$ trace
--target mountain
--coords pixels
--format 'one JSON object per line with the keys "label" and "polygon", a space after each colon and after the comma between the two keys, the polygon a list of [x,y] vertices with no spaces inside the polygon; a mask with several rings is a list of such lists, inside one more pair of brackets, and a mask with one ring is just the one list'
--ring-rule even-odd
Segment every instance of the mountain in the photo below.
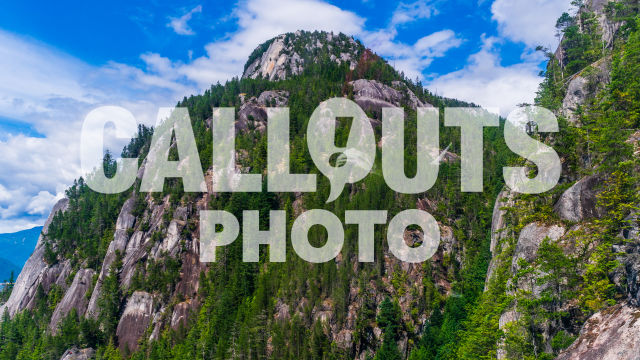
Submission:
{"label": "mountain", "polygon": [[485,290],[464,331],[458,353],[461,358],[477,358],[489,352],[499,359],[533,358],[582,359],[635,359],[640,349],[637,342],[640,332],[636,319],[640,316],[638,282],[640,240],[638,231],[639,145],[640,124],[637,114],[640,102],[640,56],[639,7],[636,1],[610,1],[594,0],[581,3],[576,15],[563,14],[556,26],[563,37],[556,52],[546,51],[549,58],[544,80],[538,93],[537,103],[555,112],[560,122],[560,133],[549,139],[562,157],[563,169],[561,183],[554,191],[538,196],[524,196],[503,188],[494,206],[491,244],[492,259],[488,269]]}
{"label": "mountain", "polygon": [[283,80],[290,76],[300,75],[309,64],[325,62],[331,62],[339,66],[341,65],[348,66],[351,70],[355,69],[360,55],[366,50],[362,44],[343,34],[337,34],[322,32],[310,32],[298,31],[294,33],[283,34],[260,45],[253,51],[246,63],[242,77],[255,79],[259,77],[271,80]]}
{"label": "mountain", "polygon": [[[13,233],[8,233],[0,234],[0,258],[4,258],[5,263],[12,263],[12,269],[16,270],[16,276],[23,265],[32,253],[34,249],[42,228],[41,226]],[[8,278],[11,270],[8,272],[0,270],[0,279]]]}
{"label": "mountain", "polygon": [[0,258],[0,279],[4,279],[0,282],[4,282],[10,280],[13,273],[14,281],[17,273],[18,275],[20,271],[20,268],[9,260],[2,258]]}
{"label": "mountain", "polygon": [[[99,359],[273,358],[278,359],[553,359],[635,359],[638,354],[640,241],[637,221],[639,174],[640,35],[637,2],[624,0],[611,3],[596,0],[581,2],[576,15],[563,15],[557,27],[563,38],[557,51],[542,49],[550,59],[536,102],[557,114],[561,131],[551,134],[535,132],[531,134],[553,146],[563,162],[562,182],[552,191],[534,196],[514,193],[504,186],[503,167],[530,165],[510,151],[504,142],[503,126],[484,129],[484,192],[460,192],[460,132],[452,127],[440,126],[440,144],[449,144],[435,186],[424,194],[404,195],[393,191],[374,173],[357,183],[348,185],[337,200],[326,204],[330,185],[321,175],[315,193],[184,193],[181,181],[168,179],[162,193],[140,193],[140,179],[123,194],[104,195],[95,193],[79,178],[52,211],[33,252],[10,292],[2,292],[4,318],[0,327],[0,358],[58,359],[84,353]],[[212,86],[202,94],[184,98],[178,105],[189,109],[204,174],[211,179],[213,107],[235,107],[236,157],[242,171],[260,175],[266,168],[267,107],[290,107],[291,173],[318,173],[306,146],[306,125],[314,109],[325,99],[344,96],[364,108],[379,137],[382,107],[403,106],[407,128],[416,127],[416,108],[472,105],[433,95],[420,84],[412,82],[356,40],[341,34],[302,31],[279,36],[259,46],[249,58],[242,78]],[[267,251],[261,251],[259,263],[242,262],[242,237],[217,251],[215,263],[199,263],[200,210],[226,210],[241,219],[243,209],[259,210],[260,227],[269,227],[269,210],[285,210],[288,232],[297,216],[308,209],[324,209],[342,217],[347,209],[385,209],[391,216],[411,207],[427,211],[438,221],[442,238],[434,257],[420,265],[401,261],[389,252],[381,226],[375,228],[374,262],[358,262],[358,229],[347,225],[342,251],[330,262],[315,264],[302,260],[288,244],[286,263],[268,262]],[[138,134],[123,151],[123,156],[144,159],[148,153],[153,130],[140,126]],[[406,131],[405,164],[408,173],[415,171],[416,132]],[[405,242],[418,246],[422,242],[420,230],[406,230]],[[338,121],[336,139],[347,139],[348,123]],[[323,241],[324,233],[313,230],[309,235],[314,243]],[[105,168],[115,172],[113,159],[105,159]]]}

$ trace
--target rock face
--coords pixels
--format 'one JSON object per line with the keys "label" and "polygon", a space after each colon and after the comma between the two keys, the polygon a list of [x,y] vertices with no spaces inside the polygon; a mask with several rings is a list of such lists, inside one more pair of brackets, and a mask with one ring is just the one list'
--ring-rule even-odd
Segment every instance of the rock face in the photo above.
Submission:
{"label": "rock face", "polygon": [[609,83],[610,62],[606,57],[596,62],[586,69],[573,76],[569,82],[561,109],[561,114],[566,117],[569,122],[573,124],[577,124],[579,120],[576,113],[579,107],[585,105],[589,99],[594,97],[596,93]]}
{"label": "rock face", "polygon": [[318,63],[322,58],[338,64],[348,63],[351,69],[355,68],[358,54],[364,50],[361,44],[343,34],[334,35],[333,33],[298,31],[294,33],[282,34],[258,47],[250,57],[245,67],[242,78],[256,78],[260,77],[270,80],[282,80],[292,76],[302,74],[305,64]]}
{"label": "rock face", "polygon": [[118,337],[120,349],[124,351],[126,349],[133,351],[137,350],[139,340],[147,329],[152,320],[153,310],[153,296],[147,292],[139,291],[135,291],[128,300],[124,311],[121,317],[117,327],[116,333]]}
{"label": "rock face", "polygon": [[80,349],[72,348],[65,351],[60,360],[88,360],[93,359],[95,354],[95,350],[91,348]]}
{"label": "rock face", "polygon": [[174,308],[173,313],[171,317],[170,326],[175,330],[179,329],[182,326],[186,326],[189,318],[193,310],[197,305],[193,301],[189,300],[177,304]]}
{"label": "rock face", "polygon": [[554,210],[562,220],[576,222],[599,217],[599,210],[597,206],[597,187],[600,180],[594,176],[587,176],[577,182],[563,193],[555,205]]}
{"label": "rock face", "polygon": [[283,107],[288,105],[288,101],[289,93],[286,91],[264,91],[257,97],[252,97],[248,99],[244,99],[242,104],[239,109],[237,115],[237,120],[235,124],[236,131],[242,132],[246,132],[250,130],[257,130],[263,133],[266,129],[267,121],[267,107]]}
{"label": "rock face", "polygon": [[[54,284],[63,272],[68,273],[68,263],[54,265],[50,267],[45,263],[43,258],[45,247],[43,234],[38,240],[35,250],[31,256],[27,261],[17,279],[12,292],[8,300],[4,305],[0,306],[0,314],[7,310],[10,316],[14,315],[18,312],[32,305],[38,285],[42,285],[46,291],[53,282]],[[68,199],[64,198],[56,203],[44,225],[42,232],[46,237],[48,228],[56,213],[67,210],[68,204]]]}
{"label": "rock face", "polygon": [[562,237],[566,231],[564,227],[557,225],[546,225],[539,223],[533,223],[526,226],[521,230],[512,260],[512,268],[514,273],[518,266],[518,260],[523,259],[530,263],[536,258],[538,249],[542,243],[543,240],[548,237],[551,241],[556,241]]}
{"label": "rock face", "polygon": [[613,276],[613,281],[621,292],[626,293],[629,304],[636,307],[640,307],[640,229],[638,219],[638,214],[632,214],[626,220],[630,222],[628,228],[622,230],[620,236],[624,240],[621,244],[613,246],[613,251],[619,254],[616,259],[621,265],[615,269]]}
{"label": "rock face", "polygon": [[102,283],[104,279],[109,273],[111,269],[111,264],[116,260],[116,252],[125,252],[130,235],[129,231],[134,225],[136,218],[132,214],[135,204],[135,200],[133,197],[125,201],[116,222],[116,229],[114,235],[114,239],[110,244],[107,250],[98,279],[91,296],[87,309],[86,315],[90,317],[97,318],[99,313],[98,308],[98,300],[100,296],[102,287]]}
{"label": "rock face", "polygon": [[506,218],[507,214],[506,208],[514,205],[514,194],[505,188],[498,195],[495,202],[492,215],[491,234],[490,251],[493,256],[488,267],[484,289],[486,292],[489,280],[492,277],[497,265],[496,252],[498,244],[502,239],[509,235],[509,234],[505,228],[507,224]]}
{"label": "rock face", "polygon": [[[569,79],[567,90],[560,112],[572,124],[578,124],[579,120],[575,113],[579,106],[585,105],[590,98],[592,98],[610,82],[610,58],[606,57],[595,62],[585,69],[576,74],[565,74],[573,77]],[[619,0],[590,0],[585,2],[585,6],[579,11],[583,12],[586,11],[593,12],[598,23],[599,32],[603,43],[606,48],[611,48],[616,34],[623,23],[610,21],[606,14],[606,10],[605,6],[610,2],[616,2]],[[561,63],[565,63],[565,50],[561,44],[555,52],[555,56]]]}
{"label": "rock face", "polygon": [[640,309],[634,307],[627,304],[619,304],[593,315],[584,325],[577,340],[557,357],[558,360],[637,360],[640,356],[640,320]]}
{"label": "rock face", "polygon": [[60,302],[55,309],[50,322],[50,328],[54,334],[55,333],[59,322],[70,313],[72,309],[76,309],[79,314],[84,314],[88,304],[87,292],[93,284],[92,282],[95,271],[91,269],[82,269],[77,272],[71,285]]}
{"label": "rock face", "polygon": [[366,111],[374,112],[380,115],[383,107],[399,107],[406,103],[414,110],[419,107],[432,107],[432,105],[424,103],[418,99],[414,93],[406,87],[404,83],[398,81],[394,82],[396,88],[391,87],[374,80],[359,79],[348,83],[353,87],[354,99],[356,103]]}
{"label": "rock face", "polygon": [[606,47],[611,47],[616,33],[619,29],[622,23],[618,22],[613,22],[608,19],[606,15],[606,11],[605,6],[610,2],[617,2],[620,0],[591,0],[587,2],[587,8],[591,11],[595,13],[601,33],[602,39]]}
{"label": "rock face", "polygon": [[[544,239],[548,238],[555,243],[560,240],[566,232],[565,227],[558,225],[549,225],[535,222],[525,226],[520,232],[511,260],[511,274],[516,274],[520,267],[519,262],[522,259],[530,263],[536,259],[538,254],[538,250]],[[528,274],[523,276],[515,283],[512,278],[509,282],[507,293],[510,295],[515,295],[515,289],[530,291],[535,297],[540,296],[542,292],[548,285],[544,284],[538,284],[534,274]],[[519,320],[521,315],[514,307],[500,314],[499,323],[499,328],[504,329],[508,324]],[[502,345],[498,344],[497,359],[505,359],[507,355]],[[550,350],[548,331],[544,331],[543,338],[546,347]],[[500,213],[494,212],[494,219],[496,227],[502,219]],[[496,267],[497,255],[495,251],[490,267],[490,271],[492,271],[491,266]],[[485,286],[485,291],[488,282],[491,278],[492,274],[488,274]],[[501,199],[509,199],[509,195],[503,194]]]}
{"label": "rock face", "polygon": [[505,229],[507,224],[506,221],[507,210],[505,209],[514,205],[514,194],[505,189],[499,193],[494,204],[492,216],[490,252],[494,253],[499,240],[508,235]]}

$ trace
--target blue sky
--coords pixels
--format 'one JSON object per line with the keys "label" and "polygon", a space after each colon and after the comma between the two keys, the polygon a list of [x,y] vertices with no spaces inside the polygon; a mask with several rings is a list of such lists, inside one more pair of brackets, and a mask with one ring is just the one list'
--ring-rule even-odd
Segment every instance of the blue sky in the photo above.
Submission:
{"label": "blue sky", "polygon": [[154,124],[158,106],[171,106],[184,96],[200,92],[212,83],[240,75],[246,58],[256,45],[278,34],[299,29],[340,31],[353,35],[412,78],[419,78],[427,88],[439,94],[470,101],[489,107],[498,107],[504,115],[518,103],[531,102],[540,79],[537,75],[544,65],[542,56],[533,50],[537,44],[554,48],[557,42],[554,27],[556,18],[570,9],[569,0],[504,0],[396,1],[246,0],[238,2],[218,1],[113,1],[101,2],[74,1],[4,2],[0,7],[0,195],[0,234],[42,224],[54,202],[64,194],[64,189],[79,175],[79,132],[85,114],[99,105],[118,105],[129,109],[139,122]]}

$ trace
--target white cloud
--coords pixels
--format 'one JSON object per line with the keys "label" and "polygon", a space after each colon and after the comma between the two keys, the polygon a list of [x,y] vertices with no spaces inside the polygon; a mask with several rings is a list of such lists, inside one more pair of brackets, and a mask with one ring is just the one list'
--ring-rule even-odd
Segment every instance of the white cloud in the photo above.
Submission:
{"label": "white cloud", "polygon": [[157,70],[171,66],[178,74],[195,83],[199,88],[203,89],[218,81],[223,82],[234,76],[241,75],[244,64],[250,54],[260,43],[285,32],[293,32],[297,30],[320,30],[342,32],[349,34],[356,34],[360,32],[364,23],[364,19],[349,11],[343,10],[333,5],[317,0],[285,0],[281,1],[267,0],[251,0],[240,3],[231,16],[237,21],[238,30],[232,34],[218,41],[210,43],[205,47],[206,55],[195,59],[189,63],[158,64],[159,54],[147,54],[147,58],[155,68],[161,65]]}
{"label": "white cloud", "polygon": [[522,42],[531,48],[540,45],[552,48],[557,47],[558,40],[555,36],[556,33],[555,28],[556,21],[562,13],[569,10],[571,0],[495,0],[491,8],[493,20],[497,21],[499,31],[502,36],[517,42]]}
{"label": "white cloud", "polygon": [[411,79],[424,80],[423,72],[432,62],[435,58],[444,56],[447,51],[461,45],[463,41],[451,30],[447,29],[435,32],[419,39],[412,45],[401,42],[396,39],[402,26],[409,23],[430,18],[438,13],[437,9],[426,1],[417,1],[413,3],[400,3],[393,13],[386,28],[382,28],[375,31],[363,30],[357,34],[362,39],[364,43],[378,54],[389,60],[392,65]]}
{"label": "white cloud", "polygon": [[[558,17],[570,8],[570,0],[495,0],[491,7],[492,19],[497,22],[499,37],[484,38],[482,48],[476,53],[471,55],[463,69],[447,74],[435,76],[427,86],[438,94],[475,103],[485,107],[496,107],[500,109],[501,115],[505,116],[521,103],[533,103],[541,79],[538,74],[544,59],[531,50],[539,44],[553,49],[559,40],[555,37],[555,24]],[[522,42],[527,46],[521,57],[521,62],[506,66],[501,64],[500,47],[505,41]]]}
{"label": "white cloud", "polygon": [[31,221],[27,219],[17,219],[9,223],[0,223],[0,233],[11,233],[21,231],[26,229],[30,229],[37,226],[42,226],[46,219],[42,219],[35,221]]}
{"label": "white cloud", "polygon": [[386,29],[373,32],[364,32],[361,36],[365,44],[375,51],[375,52],[389,60],[392,65],[398,70],[403,71],[408,78],[424,80],[423,72],[431,63],[436,58],[444,56],[447,51],[461,45],[463,40],[456,35],[453,31],[448,29],[436,32],[418,39],[413,45],[406,44],[396,41],[397,29]]}
{"label": "white cloud", "polygon": [[[102,105],[120,105],[130,110],[141,123],[154,124],[158,106],[170,106],[193,89],[181,84],[147,74],[138,69],[121,64],[111,63],[103,67],[94,67],[43,44],[0,30],[0,85],[0,117],[7,117],[28,125],[45,137],[32,137],[19,134],[10,134],[0,139],[0,224],[0,232],[30,227],[42,223],[54,202],[74,180],[81,175],[79,163],[79,138],[81,123],[86,113],[93,108]],[[111,149],[118,153],[123,143],[106,138]]]}
{"label": "white cloud", "polygon": [[36,196],[32,198],[27,207],[27,212],[32,215],[37,215],[35,214],[43,215],[47,215],[48,211],[54,206],[56,202],[62,198],[62,194],[58,194],[58,196],[52,194],[47,191],[40,191]]}
{"label": "white cloud", "polygon": [[175,91],[179,91],[182,84],[188,84],[198,89],[204,89],[217,82],[223,82],[235,76],[241,75],[246,60],[252,51],[261,43],[283,33],[299,30],[319,30],[341,32],[359,37],[373,50],[390,60],[410,77],[423,79],[422,72],[435,57],[443,56],[448,49],[459,46],[462,41],[450,30],[443,30],[427,36],[419,40],[413,45],[405,44],[396,40],[399,27],[404,24],[433,16],[438,10],[424,2],[402,3],[396,8],[386,28],[373,31],[364,28],[365,19],[354,13],[319,0],[250,0],[240,2],[228,18],[236,20],[238,27],[236,31],[219,40],[210,43],[205,46],[205,55],[186,62],[175,61],[156,53],[146,53],[140,56],[146,65],[146,71],[120,64],[121,71],[127,71],[141,83],[168,87],[173,86]]}
{"label": "white cloud", "polygon": [[429,82],[427,87],[441,95],[471,102],[489,108],[496,107],[500,109],[502,115],[505,116],[520,103],[532,103],[541,78],[538,76],[540,59],[534,55],[525,59],[522,63],[506,66],[501,65],[498,49],[499,39],[493,38],[486,38],[480,51],[470,56],[467,65],[464,69],[437,77]]}
{"label": "white cloud", "polygon": [[169,17],[170,21],[166,26],[173,29],[177,34],[182,35],[195,35],[195,33],[188,24],[192,17],[196,13],[202,13],[202,6],[198,5],[180,17],[174,18],[176,17]]}
{"label": "white cloud", "polygon": [[399,25],[408,23],[423,19],[427,19],[436,14],[436,9],[424,1],[417,1],[413,3],[400,3],[392,15],[390,23],[392,27]]}
{"label": "white cloud", "polygon": [[[0,232],[28,227],[41,223],[52,203],[80,173],[78,157],[80,124],[85,114],[94,107],[101,105],[120,105],[130,110],[141,123],[153,124],[158,106],[170,106],[183,96],[196,93],[219,81],[223,82],[241,74],[247,57],[257,45],[277,35],[298,30],[325,30],[355,35],[409,77],[424,79],[423,73],[435,58],[445,56],[448,50],[460,46],[464,40],[451,30],[446,29],[424,36],[412,44],[399,41],[398,34],[407,23],[434,16],[438,11],[427,2],[401,3],[390,17],[385,28],[372,30],[364,27],[365,19],[352,12],[319,0],[244,0],[238,4],[229,18],[237,23],[237,30],[205,46],[205,55],[186,61],[176,61],[156,53],[141,53],[144,68],[113,62],[101,67],[92,66],[40,43],[0,31],[0,108],[0,115],[27,123],[46,138],[13,135],[0,139]],[[480,51],[470,57],[464,69],[432,79],[428,87],[441,94],[507,110],[522,102],[532,101],[539,80],[537,76],[539,60],[525,55],[521,64],[502,66],[495,38],[488,38]],[[495,0],[492,11],[502,37],[532,46],[552,38],[555,18],[548,13],[565,8],[540,0],[535,7],[524,0]],[[203,9],[199,5],[179,18],[172,18],[168,26],[180,35],[194,34],[188,22]]]}

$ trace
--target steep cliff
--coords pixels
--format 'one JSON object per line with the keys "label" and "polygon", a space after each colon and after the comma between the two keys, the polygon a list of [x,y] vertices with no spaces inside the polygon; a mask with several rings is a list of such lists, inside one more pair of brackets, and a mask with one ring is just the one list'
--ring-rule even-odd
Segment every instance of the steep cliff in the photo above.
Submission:
{"label": "steep cliff", "polygon": [[[503,187],[503,166],[528,164],[511,153],[504,143],[502,127],[484,130],[484,193],[460,193],[459,131],[441,126],[440,144],[448,146],[433,189],[416,195],[397,194],[386,186],[378,170],[359,183],[347,185],[338,200],[326,204],[330,184],[321,176],[316,193],[184,193],[180,180],[168,178],[162,193],[143,193],[138,179],[131,189],[119,195],[96,194],[80,179],[53,210],[35,250],[1,310],[5,313],[0,328],[0,353],[8,358],[95,358],[105,359],[266,358],[289,359],[336,358],[368,359],[375,356],[416,359],[539,358],[632,357],[637,329],[635,321],[640,294],[640,242],[636,216],[638,186],[637,143],[632,134],[638,123],[640,96],[637,78],[628,81],[626,75],[640,73],[640,45],[634,1],[606,2],[595,0],[581,6],[576,16],[565,18],[562,44],[551,56],[537,102],[558,114],[562,131],[553,135],[534,133],[536,137],[554,146],[564,162],[562,182],[552,193],[522,196]],[[342,34],[298,32],[279,36],[258,47],[247,61],[243,77],[210,88],[177,104],[188,108],[205,177],[211,179],[213,107],[236,107],[236,166],[243,172],[265,174],[267,108],[275,106],[290,106],[292,173],[318,173],[306,148],[306,124],[317,104],[335,95],[352,99],[365,110],[379,137],[382,107],[403,106],[408,129],[416,126],[416,109],[423,107],[463,106],[468,104],[435,96],[407,79],[358,42]],[[384,238],[384,227],[376,227],[374,263],[357,262],[357,230],[347,225],[344,246],[336,259],[319,265],[302,261],[288,245],[286,263],[271,263],[264,248],[257,263],[242,262],[242,237],[218,251],[216,263],[199,263],[199,210],[224,209],[242,219],[242,210],[259,210],[261,229],[269,226],[269,210],[287,210],[287,231],[301,211],[317,208],[329,210],[341,217],[350,209],[385,209],[392,215],[409,207],[429,211],[438,221],[442,235],[436,255],[423,264],[407,264],[390,255]],[[153,130],[142,127],[122,155],[140,158],[142,176]],[[406,131],[406,173],[415,172],[416,132]],[[413,228],[405,233],[405,243],[421,244],[423,233]],[[346,140],[349,125],[339,120],[336,139]],[[324,232],[310,232],[311,242],[322,244]],[[107,157],[104,168],[115,172],[115,162]],[[175,161],[179,154],[173,145],[168,156]]]}
{"label": "steep cliff", "polygon": [[[158,354],[178,359],[201,357],[233,358],[264,357],[300,359],[332,356],[364,359],[375,354],[383,345],[407,357],[421,338],[432,312],[442,313],[458,324],[463,319],[444,308],[451,295],[469,304],[480,292],[481,284],[485,244],[483,234],[489,235],[489,213],[483,210],[492,199],[503,160],[489,160],[486,172],[493,179],[486,194],[460,194],[454,186],[442,181],[426,194],[399,196],[386,187],[379,173],[348,187],[338,201],[325,205],[328,183],[321,181],[315,194],[247,194],[183,193],[181,182],[169,178],[162,193],[142,193],[138,191],[153,130],[143,127],[123,152],[124,157],[140,157],[142,165],[133,189],[118,195],[96,194],[80,179],[52,211],[37,247],[28,261],[2,311],[7,310],[4,329],[20,335],[5,348],[10,357],[27,355],[26,339],[36,346],[31,357],[69,359],[90,357],[107,358],[118,353],[139,358],[155,358]],[[210,182],[212,107],[235,106],[239,170],[260,174],[265,168],[267,109],[274,106],[290,106],[292,141],[291,147],[292,171],[299,173],[317,172],[306,150],[306,121],[317,104],[335,95],[351,98],[364,109],[379,133],[382,107],[403,106],[409,128],[415,125],[417,108],[466,104],[437,97],[402,76],[372,52],[344,34],[298,32],[281,35],[258,47],[248,60],[243,78],[212,87],[202,95],[188,97],[178,105],[189,109],[204,172]],[[404,208],[418,208],[431,212],[440,221],[441,239],[437,253],[426,264],[408,264],[389,254],[381,229],[376,229],[375,262],[357,263],[357,233],[348,227],[343,251],[332,261],[322,264],[308,264],[289,249],[286,264],[270,263],[262,255],[259,264],[242,262],[241,239],[219,251],[217,263],[204,264],[199,261],[199,210],[224,209],[240,217],[244,209],[260,210],[260,222],[265,223],[270,208],[288,210],[287,228],[302,210],[322,207],[342,216],[347,209],[385,209],[395,213]],[[441,175],[453,179],[459,172],[459,145],[452,144],[444,154]],[[486,132],[493,149],[503,149],[499,128]],[[415,160],[416,141],[414,132],[408,132],[406,156]],[[413,229],[405,234],[406,242],[417,245],[422,242],[422,232]],[[441,144],[451,144],[457,135],[451,128],[441,132]],[[348,128],[340,124],[337,137],[345,138]],[[116,170],[112,159],[105,159],[105,170]],[[41,329],[35,333],[20,333],[30,327]],[[313,240],[322,240],[322,233],[311,233]],[[451,211],[466,206],[467,212]],[[168,157],[177,156],[174,146]]]}
{"label": "steep cliff", "polygon": [[[498,358],[551,358],[557,355],[559,359],[636,359],[638,353],[633,339],[640,335],[635,324],[638,257],[636,250],[640,241],[635,231],[635,214],[638,204],[637,190],[640,185],[637,175],[638,159],[633,152],[632,134],[639,125],[632,114],[636,105],[627,106],[625,96],[637,100],[637,80],[629,81],[629,74],[638,74],[637,4],[632,1],[607,1],[593,0],[581,4],[575,16],[563,16],[557,26],[564,35],[558,49],[550,57],[545,79],[538,94],[538,102],[555,111],[563,128],[557,136],[545,138],[560,152],[563,163],[562,184],[550,193],[537,196],[513,194],[505,190],[498,198],[493,213],[492,258],[481,303],[499,300],[498,312],[479,306],[475,316],[488,316],[489,322],[476,321],[472,324],[499,333],[488,345]],[[469,330],[466,338],[475,339],[480,330]],[[473,354],[475,350],[469,348],[460,355]]]}
{"label": "steep cliff", "polygon": [[324,32],[312,32],[296,31],[298,32],[280,35],[260,45],[250,56],[245,66],[243,78],[262,78],[270,80],[283,80],[289,77],[302,74],[305,66],[324,61],[329,61],[337,65],[344,65],[353,70],[356,66],[360,54],[365,50],[363,45],[351,38],[343,34],[336,34]]}

